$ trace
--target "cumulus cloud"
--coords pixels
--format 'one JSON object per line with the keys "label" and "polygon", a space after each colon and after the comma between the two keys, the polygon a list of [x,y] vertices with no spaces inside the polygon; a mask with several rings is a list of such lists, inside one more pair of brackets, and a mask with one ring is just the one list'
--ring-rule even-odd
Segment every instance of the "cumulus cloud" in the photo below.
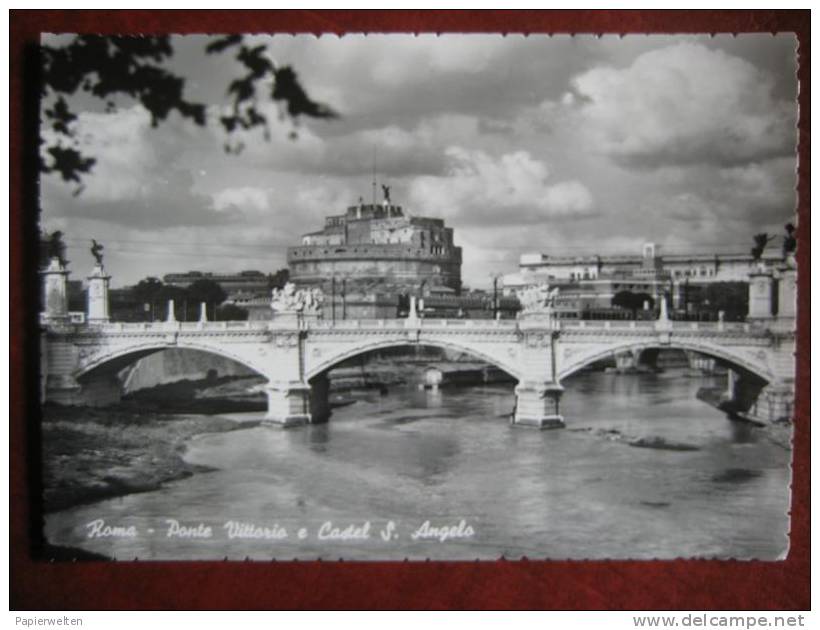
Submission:
{"label": "cumulus cloud", "polygon": [[258,213],[263,213],[270,210],[270,195],[273,191],[270,189],[265,189],[256,187],[246,186],[245,187],[227,188],[220,190],[213,194],[213,204],[216,209],[220,211],[232,208],[236,208],[245,212]]}
{"label": "cumulus cloud", "polygon": [[684,42],[641,54],[626,68],[601,67],[590,70],[574,78],[572,82],[575,98],[564,98],[565,105],[571,106],[578,100],[579,124],[596,148],[625,165],[649,168],[667,164],[698,164],[737,165],[781,155],[793,154],[795,149],[795,104],[773,98],[773,80],[769,75],[747,61],[696,43]]}
{"label": "cumulus cloud", "polygon": [[[242,143],[244,147],[239,157],[245,161],[267,166],[281,172],[290,172],[328,176],[369,176],[375,167],[378,174],[396,177],[405,177],[422,174],[434,175],[443,173],[446,163],[443,150],[448,139],[475,137],[479,126],[478,118],[461,115],[444,115],[423,119],[409,127],[393,124],[382,126],[372,126],[325,138],[310,127],[300,127],[295,138],[291,136],[292,128],[289,123],[277,119],[275,113],[266,108],[269,123],[267,140],[262,139],[259,129],[234,133],[233,141]],[[216,142],[222,137],[222,131],[214,126],[211,133]]]}
{"label": "cumulus cloud", "polygon": [[438,177],[421,177],[414,179],[410,186],[410,197],[415,207],[428,213],[458,218],[466,222],[487,224],[512,222],[523,224],[552,219],[588,216],[594,212],[592,193],[581,183],[574,180],[550,183],[547,166],[523,150],[494,157],[486,152],[453,146],[447,149],[448,169],[446,175]]}
{"label": "cumulus cloud", "polygon": [[[258,129],[235,136],[246,144],[240,155],[224,154],[225,131],[218,125],[225,89],[238,71],[230,56],[202,56],[206,38],[179,37],[178,68],[194,98],[212,104],[208,128],[196,127],[173,116],[154,130],[142,108],[124,109],[113,115],[81,113],[83,140],[98,161],[80,196],[51,176],[42,178],[43,223],[82,240],[89,234],[106,244],[106,261],[118,284],[174,269],[277,269],[285,265],[285,249],[305,233],[322,228],[325,215],[341,213],[361,195],[369,199],[374,148],[377,178],[393,187],[393,199],[411,213],[445,218],[465,251],[464,277],[485,284],[490,271],[512,271],[521,252],[538,250],[552,253],[637,251],[643,239],[715,251],[790,220],[794,205],[794,107],[787,101],[794,89],[792,37],[706,38],[663,36],[634,38],[451,36],[305,37],[260,37],[278,63],[293,65],[310,95],[339,109],[343,118],[332,121],[303,120],[296,127],[273,106],[268,107],[269,141]],[[84,241],[75,259],[91,261]]]}
{"label": "cumulus cloud", "polygon": [[437,143],[438,139],[425,126],[419,126],[412,130],[407,130],[395,125],[384,127],[364,130],[338,137],[326,143],[321,154],[313,161],[304,165],[304,170],[325,174],[359,176],[370,173],[375,169],[379,174],[384,175],[405,177],[420,174],[437,174],[442,172],[445,166],[444,157]]}
{"label": "cumulus cloud", "polygon": [[151,128],[149,114],[142,106],[135,107],[108,114],[84,112],[78,116],[77,134],[81,151],[97,160],[92,173],[84,176],[82,194],[74,196],[71,188],[52,175],[42,179],[42,203],[46,214],[53,218],[68,216],[102,220],[135,227],[222,224],[236,218],[231,212],[218,212],[207,197],[194,192],[194,179],[191,171],[177,163],[181,149],[176,144],[174,127],[168,123],[162,132]]}
{"label": "cumulus cloud", "polygon": [[[656,208],[655,212],[673,219],[685,220],[707,214],[720,218],[746,221],[752,230],[755,224],[775,220],[787,220],[796,210],[796,182],[794,158],[775,158],[754,163],[718,169],[708,165],[696,167],[666,167],[656,171],[657,179],[663,192],[654,194],[648,203]],[[702,200],[690,209],[685,201],[695,199]]]}

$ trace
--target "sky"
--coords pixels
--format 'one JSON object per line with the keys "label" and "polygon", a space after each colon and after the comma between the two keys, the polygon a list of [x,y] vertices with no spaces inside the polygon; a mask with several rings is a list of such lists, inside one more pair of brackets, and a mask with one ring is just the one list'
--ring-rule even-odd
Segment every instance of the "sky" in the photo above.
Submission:
{"label": "sky", "polygon": [[154,129],[142,106],[122,99],[110,114],[90,100],[73,101],[78,112],[77,133],[84,151],[98,159],[81,192],[50,174],[41,179],[42,228],[65,232],[73,277],[85,277],[92,267],[91,238],[103,244],[113,287],[132,284],[145,277],[190,270],[225,272],[256,269],[269,273],[286,266],[286,247],[298,244],[301,234],[321,229],[325,217],[371,196],[374,164],[377,181],[391,186],[391,199],[412,215],[438,217],[454,228],[456,244],[463,248],[463,279],[470,287],[487,288],[493,275],[516,271],[521,253],[539,252],[551,255],[639,253],[642,242],[657,242],[665,252],[746,252],[757,232],[781,233],[796,211],[796,40],[790,35],[751,34],[734,36],[515,36],[451,34],[441,35],[254,36],[278,65],[292,65],[310,96],[338,110],[340,119],[290,121],[268,104],[269,138],[258,130],[241,136],[245,148],[238,156],[224,152],[225,133],[216,121],[227,101],[225,88],[241,71],[230,55],[204,55],[207,36],[175,37],[170,69],[186,78],[187,99],[209,103],[209,122],[203,129],[174,115]]}

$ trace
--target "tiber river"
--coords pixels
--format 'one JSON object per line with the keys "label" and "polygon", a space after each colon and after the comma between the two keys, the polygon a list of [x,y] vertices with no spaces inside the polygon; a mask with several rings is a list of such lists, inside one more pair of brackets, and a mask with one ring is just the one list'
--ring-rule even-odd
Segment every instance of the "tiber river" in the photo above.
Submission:
{"label": "tiber river", "polygon": [[[514,405],[511,385],[425,391],[398,388],[336,410],[328,424],[285,430],[264,427],[200,436],[191,442],[186,459],[218,470],[171,483],[157,491],[108,500],[48,515],[46,533],[52,543],[79,547],[120,559],[384,559],[651,558],[697,557],[778,559],[786,556],[791,452],[770,441],[765,430],[733,422],[695,397],[697,388],[712,381],[669,371],[661,374],[623,375],[587,373],[568,379],[562,405],[568,429],[547,431],[510,427],[506,417]],[[661,438],[690,450],[666,450],[633,447],[627,442],[641,438]],[[258,418],[258,414],[236,414],[234,420]]]}

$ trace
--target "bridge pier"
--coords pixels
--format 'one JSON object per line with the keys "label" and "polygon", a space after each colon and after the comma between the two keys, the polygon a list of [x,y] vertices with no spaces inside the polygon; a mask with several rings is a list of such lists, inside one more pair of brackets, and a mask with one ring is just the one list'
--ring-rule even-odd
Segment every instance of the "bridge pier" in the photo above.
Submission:
{"label": "bridge pier", "polygon": [[793,418],[794,408],[794,388],[789,384],[769,384],[763,389],[755,402],[750,409],[750,413],[754,416],[770,422],[791,422]]}
{"label": "bridge pier", "polygon": [[515,387],[516,399],[516,405],[511,424],[539,428],[537,429],[561,428],[565,426],[564,420],[560,413],[560,399],[564,389],[559,383],[525,383],[521,382]]}
{"label": "bridge pier", "polygon": [[329,403],[330,380],[325,373],[316,377],[310,381],[309,404],[311,423],[316,424],[327,422],[331,414]]}
{"label": "bridge pier", "polygon": [[730,368],[727,373],[727,385],[723,398],[722,406],[728,411],[739,412],[751,418],[764,422],[774,422],[791,421],[794,409],[794,387],[792,383],[786,382],[779,382],[767,383],[743,374],[739,374]]}
{"label": "bridge pier", "polygon": [[642,371],[656,372],[658,370],[657,366],[659,350],[654,348],[648,348],[643,350],[637,349],[615,353],[614,357],[617,373],[632,373]]}
{"label": "bridge pier", "polygon": [[766,381],[750,376],[752,375],[740,373],[730,368],[727,371],[727,382],[726,389],[722,397],[724,406],[728,411],[748,413],[756,415],[754,408],[760,398],[762,392],[766,385]]}
{"label": "bridge pier", "polygon": [[78,348],[73,344],[44,335],[41,347],[41,390],[42,402],[51,402],[68,406],[80,406],[103,407],[120,402],[122,395],[122,385],[117,376],[117,371],[97,370],[78,380],[75,376],[76,365],[78,361]]}
{"label": "bridge pier", "polygon": [[122,398],[122,385],[115,374],[105,374],[84,382],[79,382],[70,375],[49,374],[45,380],[45,388],[44,401],[69,406],[103,407],[119,403]]}
{"label": "bridge pier", "polygon": [[634,351],[628,349],[628,351],[617,353],[614,356],[617,373],[627,373],[635,371],[637,368],[638,361]]}
{"label": "bridge pier", "polygon": [[69,375],[49,374],[44,376],[43,397],[43,402],[49,402],[56,403],[61,405],[70,406],[83,404],[82,397],[82,387],[74,378]]}
{"label": "bridge pier", "polygon": [[330,415],[329,398],[330,382],[326,375],[321,375],[313,379],[309,384],[298,382],[282,382],[270,381],[266,387],[266,391],[268,399],[268,408],[265,420],[266,424],[285,427],[298,426],[306,424],[317,424],[327,422]]}
{"label": "bridge pier", "polygon": [[304,425],[311,422],[310,405],[310,385],[300,382],[271,382],[267,383],[266,390],[268,401],[268,408],[264,423],[279,425],[285,427]]}

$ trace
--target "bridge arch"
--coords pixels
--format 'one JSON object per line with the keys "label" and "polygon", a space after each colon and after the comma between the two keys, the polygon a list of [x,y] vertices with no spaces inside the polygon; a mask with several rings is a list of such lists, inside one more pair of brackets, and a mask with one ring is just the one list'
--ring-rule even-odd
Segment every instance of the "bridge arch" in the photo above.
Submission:
{"label": "bridge arch", "polygon": [[394,348],[431,347],[463,353],[494,366],[508,374],[520,382],[522,377],[514,363],[489,354],[468,344],[463,344],[435,339],[425,339],[419,341],[393,338],[384,340],[373,341],[350,348],[326,357],[322,357],[315,364],[311,364],[305,371],[305,380],[310,381],[321,376],[341,363],[347,360],[376,351]]}
{"label": "bridge arch", "polygon": [[626,341],[609,345],[581,355],[577,358],[573,356],[559,368],[558,380],[561,381],[596,362],[622,352],[633,351],[641,352],[645,350],[654,349],[660,350],[671,349],[695,352],[713,358],[727,365],[740,374],[767,383],[774,381],[775,377],[768,369],[727,348],[718,346],[673,339],[670,343],[664,344],[657,341]]}
{"label": "bridge arch", "polygon": [[266,376],[263,368],[254,364],[243,357],[223,348],[217,348],[207,344],[192,343],[187,341],[178,341],[173,343],[165,342],[149,341],[144,343],[113,348],[94,354],[84,361],[81,356],[79,368],[74,372],[74,377],[79,382],[90,380],[100,375],[117,373],[123,369],[148,356],[170,349],[190,350],[208,354],[233,361],[262,376]]}

